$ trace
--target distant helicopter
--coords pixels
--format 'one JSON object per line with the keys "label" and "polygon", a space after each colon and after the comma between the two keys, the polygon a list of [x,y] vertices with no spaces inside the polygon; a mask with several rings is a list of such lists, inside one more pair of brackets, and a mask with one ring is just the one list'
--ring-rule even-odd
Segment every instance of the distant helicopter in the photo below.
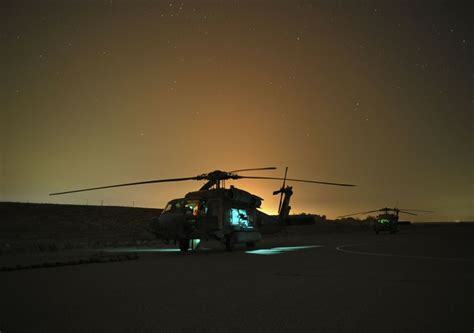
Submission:
{"label": "distant helicopter", "polygon": [[[236,173],[261,170],[273,170],[277,167],[265,167],[235,170],[229,172],[217,170],[193,177],[163,179],[121,184],[52,193],[49,195],[60,195],[79,192],[110,188],[145,184],[194,180],[203,180],[207,182],[197,191],[187,193],[184,198],[180,198],[169,201],[159,217],[152,219],[150,226],[156,236],[166,242],[173,240],[183,252],[198,248],[201,240],[217,240],[223,243],[228,251],[232,250],[236,244],[244,244],[249,248],[255,247],[257,242],[262,239],[261,229],[269,225],[281,227],[285,224],[291,208],[289,204],[293,192],[291,186],[286,186],[286,181],[300,182],[340,186],[356,186],[349,184],[324,182],[320,181],[287,178],[287,167],[284,178],[255,176],[241,176]],[[263,199],[246,191],[232,186],[225,188],[225,181],[238,179],[283,180],[283,184],[279,190],[273,192],[273,196],[280,194],[278,217],[268,215],[258,210],[262,203]]]}
{"label": "distant helicopter", "polygon": [[387,231],[390,233],[395,233],[399,231],[398,227],[399,213],[403,213],[411,215],[418,215],[412,212],[421,212],[432,213],[432,211],[422,210],[407,209],[389,208],[385,207],[380,209],[370,211],[351,214],[340,216],[337,218],[342,218],[357,215],[367,214],[375,212],[382,212],[376,216],[376,220],[374,224],[374,230],[377,234],[381,231]]}

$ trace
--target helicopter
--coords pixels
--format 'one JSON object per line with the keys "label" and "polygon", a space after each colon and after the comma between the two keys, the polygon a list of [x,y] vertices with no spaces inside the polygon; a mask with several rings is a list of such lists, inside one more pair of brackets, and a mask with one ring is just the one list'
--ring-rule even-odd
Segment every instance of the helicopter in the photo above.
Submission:
{"label": "helicopter", "polygon": [[[178,244],[181,251],[196,250],[202,240],[216,240],[224,244],[227,250],[231,252],[236,244],[244,244],[249,248],[255,247],[257,242],[262,239],[262,228],[272,225],[280,229],[285,225],[290,211],[290,199],[293,193],[292,186],[285,185],[287,181],[339,186],[356,186],[351,184],[326,182],[312,180],[294,179],[287,178],[288,167],[286,168],[284,177],[243,176],[236,173],[252,171],[269,170],[275,170],[277,167],[265,167],[225,171],[217,170],[192,177],[162,179],[120,184],[51,193],[50,195],[61,195],[79,192],[128,186],[156,183],[188,181],[188,180],[207,181],[196,191],[187,193],[183,198],[179,198],[169,201],[159,216],[152,219],[150,223],[150,228],[157,238],[162,240],[166,243],[173,241]],[[280,194],[280,199],[277,218],[258,210],[261,206],[263,199],[249,192],[233,186],[225,188],[225,180],[239,180],[237,179],[283,180],[281,188],[273,192],[273,196]]]}
{"label": "helicopter", "polygon": [[422,212],[431,213],[433,211],[408,209],[390,208],[385,207],[380,209],[364,212],[356,213],[340,216],[337,218],[342,218],[357,215],[367,214],[375,212],[381,212],[376,216],[376,220],[374,224],[374,230],[377,235],[381,231],[387,231],[390,233],[395,233],[399,231],[398,227],[399,213],[402,213],[412,215],[418,215],[412,212]]}

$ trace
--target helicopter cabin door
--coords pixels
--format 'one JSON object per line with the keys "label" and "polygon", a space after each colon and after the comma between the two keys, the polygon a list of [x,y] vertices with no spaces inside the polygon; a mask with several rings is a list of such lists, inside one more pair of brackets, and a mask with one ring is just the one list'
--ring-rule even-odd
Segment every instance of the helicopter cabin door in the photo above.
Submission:
{"label": "helicopter cabin door", "polygon": [[209,231],[212,230],[222,229],[221,208],[221,204],[220,200],[215,200],[211,199],[206,202],[202,204],[205,206],[205,216],[202,216],[202,220],[207,222]]}

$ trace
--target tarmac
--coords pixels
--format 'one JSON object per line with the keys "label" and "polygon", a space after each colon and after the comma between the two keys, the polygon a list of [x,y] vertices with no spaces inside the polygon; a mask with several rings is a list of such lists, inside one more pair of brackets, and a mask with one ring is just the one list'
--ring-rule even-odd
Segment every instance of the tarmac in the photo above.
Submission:
{"label": "tarmac", "polygon": [[[73,251],[56,254],[52,261],[59,265],[41,266],[37,256],[17,256],[19,268],[0,271],[0,332],[279,332],[474,332],[474,227],[454,227],[438,228],[405,228],[396,234],[376,234],[368,231],[347,233],[284,234],[266,238],[252,251],[242,247],[228,253],[219,243],[203,243],[197,251],[179,253],[174,246],[166,246]],[[14,257],[0,257],[4,267],[15,267]],[[77,260],[99,257],[103,260]]]}

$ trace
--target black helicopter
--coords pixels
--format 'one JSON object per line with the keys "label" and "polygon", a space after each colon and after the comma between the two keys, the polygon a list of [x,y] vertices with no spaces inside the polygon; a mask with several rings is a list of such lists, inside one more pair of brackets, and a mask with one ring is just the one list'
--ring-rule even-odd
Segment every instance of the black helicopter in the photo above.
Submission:
{"label": "black helicopter", "polygon": [[356,213],[340,216],[337,218],[342,218],[357,215],[368,214],[376,212],[382,212],[377,215],[374,224],[374,230],[377,234],[381,231],[387,231],[390,233],[395,233],[399,231],[398,227],[399,213],[402,213],[412,215],[418,215],[412,212],[422,212],[431,213],[433,211],[408,209],[390,208],[385,207],[380,209],[364,212]]}
{"label": "black helicopter", "polygon": [[[192,177],[153,180],[97,187],[53,193],[49,195],[58,195],[109,188],[156,183],[173,182],[192,180],[203,180],[207,182],[197,191],[187,193],[184,198],[180,198],[169,201],[159,217],[154,218],[151,222],[151,229],[158,238],[166,242],[173,241],[178,243],[181,251],[186,251],[197,248],[201,240],[217,240],[225,244],[226,249],[231,251],[235,244],[245,244],[250,248],[255,247],[256,243],[262,238],[261,229],[270,225],[280,227],[285,224],[291,208],[289,204],[293,192],[291,186],[286,186],[286,181],[300,182],[340,186],[356,186],[349,184],[324,182],[318,181],[286,178],[288,169],[286,168],[284,178],[255,176],[241,176],[236,173],[260,170],[274,170],[274,167],[235,170],[228,172],[218,170]],[[258,210],[262,203],[263,199],[246,191],[232,186],[225,188],[225,180],[238,180],[239,179],[283,180],[283,184],[279,190],[273,192],[274,196],[280,194],[278,217],[268,215]]]}

